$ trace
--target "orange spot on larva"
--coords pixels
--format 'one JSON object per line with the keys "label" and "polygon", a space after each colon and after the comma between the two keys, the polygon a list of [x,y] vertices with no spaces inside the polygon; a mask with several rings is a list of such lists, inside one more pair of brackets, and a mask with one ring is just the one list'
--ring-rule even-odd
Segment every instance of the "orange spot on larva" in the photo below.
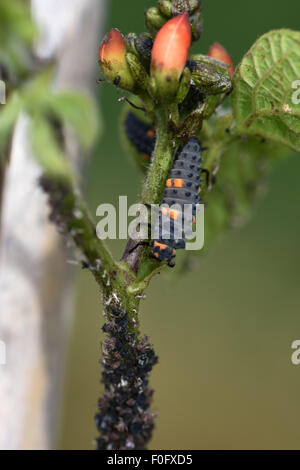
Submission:
{"label": "orange spot on larva", "polygon": [[178,219],[179,215],[179,211],[175,210],[170,210],[169,213],[171,219],[176,220]]}
{"label": "orange spot on larva", "polygon": [[153,138],[155,135],[155,130],[151,129],[147,131],[147,136],[151,138]]}
{"label": "orange spot on larva", "polygon": [[183,188],[184,186],[184,180],[180,179],[175,179],[174,182],[174,187],[179,188]]}
{"label": "orange spot on larva", "polygon": [[154,244],[154,246],[159,248],[160,250],[161,251],[166,249],[167,247],[166,245],[156,241]]}

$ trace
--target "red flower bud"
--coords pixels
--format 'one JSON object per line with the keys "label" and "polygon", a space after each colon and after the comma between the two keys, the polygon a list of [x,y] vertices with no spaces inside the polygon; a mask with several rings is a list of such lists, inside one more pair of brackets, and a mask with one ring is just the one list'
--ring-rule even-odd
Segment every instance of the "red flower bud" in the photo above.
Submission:
{"label": "red flower bud", "polygon": [[226,50],[220,43],[216,42],[210,47],[208,54],[208,56],[212,57],[221,61],[222,61],[230,66],[229,71],[232,79],[233,76],[234,70],[233,62],[229,54]]}
{"label": "red flower bud", "polygon": [[132,91],[134,87],[134,81],[126,60],[126,46],[124,36],[116,29],[111,29],[102,42],[99,49],[99,65],[104,76],[108,80],[127,90]]}
{"label": "red flower bud", "polygon": [[99,60],[101,63],[114,61],[122,64],[125,60],[125,53],[126,49],[124,37],[122,35],[117,29],[111,29],[106,36],[102,42],[100,46],[99,53]]}
{"label": "red flower bud", "polygon": [[169,83],[169,91],[172,87],[170,81],[177,85],[186,63],[191,43],[191,27],[189,21],[189,17],[187,13],[183,13],[169,20],[159,31],[155,39],[152,51],[151,71],[157,82],[159,87],[165,88],[163,84]]}

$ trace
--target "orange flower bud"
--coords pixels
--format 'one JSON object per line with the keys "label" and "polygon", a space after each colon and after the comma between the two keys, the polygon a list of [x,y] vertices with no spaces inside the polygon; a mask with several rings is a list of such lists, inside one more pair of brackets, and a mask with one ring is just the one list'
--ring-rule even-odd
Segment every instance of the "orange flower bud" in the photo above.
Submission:
{"label": "orange flower bud", "polygon": [[234,69],[233,63],[231,58],[229,54],[226,50],[220,43],[216,42],[210,47],[208,54],[208,56],[212,57],[221,61],[222,61],[230,66],[229,69],[230,74],[231,78],[233,77]]}
{"label": "orange flower bud", "polygon": [[106,36],[102,42],[100,46],[99,53],[99,59],[101,63],[111,61],[115,61],[121,64],[125,61],[125,41],[121,33],[116,29],[111,29]]}
{"label": "orange flower bud", "polygon": [[116,29],[111,29],[102,42],[99,49],[99,59],[98,59],[100,68],[105,78],[120,87],[127,90],[132,91],[134,87],[134,80],[132,76],[126,60],[126,44],[123,35]]}
{"label": "orange flower bud", "polygon": [[151,72],[157,83],[159,91],[163,93],[175,93],[178,86],[179,79],[185,67],[191,43],[191,27],[189,21],[189,17],[187,13],[183,13],[169,20],[159,31],[155,39],[152,51]]}

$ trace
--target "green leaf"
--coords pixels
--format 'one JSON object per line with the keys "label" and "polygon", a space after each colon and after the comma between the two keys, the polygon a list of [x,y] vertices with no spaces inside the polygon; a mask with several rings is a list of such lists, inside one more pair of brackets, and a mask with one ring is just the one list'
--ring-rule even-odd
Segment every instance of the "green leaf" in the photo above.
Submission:
{"label": "green leaf", "polygon": [[74,90],[60,91],[53,91],[54,67],[48,67],[42,71],[26,84],[23,93],[26,111],[30,114],[37,112],[42,113],[46,116],[52,114],[64,123],[70,124],[82,146],[86,149],[93,143],[99,130],[99,114],[95,105],[91,97],[86,93]]}
{"label": "green leaf", "polygon": [[29,2],[24,2],[24,0],[1,0],[0,7],[0,36],[1,44],[14,40],[25,41],[28,45],[33,41],[37,34],[37,28],[35,25],[31,15]]}
{"label": "green leaf", "polygon": [[95,104],[89,95],[81,92],[71,91],[66,91],[48,95],[46,103],[49,108],[58,118],[67,123],[72,127],[77,136],[79,141],[86,150],[94,141],[99,131],[99,116]]}
{"label": "green leaf", "polygon": [[208,148],[203,154],[203,167],[209,170],[210,174],[214,174],[215,170],[219,169],[216,174],[216,184],[207,188],[205,180],[203,180],[201,195],[202,201],[205,205],[205,242],[204,249],[198,252],[185,252],[179,259],[178,274],[180,275],[190,268],[197,258],[201,258],[211,246],[235,228],[241,226],[247,222],[255,205],[264,194],[269,172],[276,162],[290,153],[287,147],[270,141],[262,142],[262,138],[233,136],[227,130],[231,122],[231,114],[225,114],[216,120],[210,119],[211,129],[207,128],[200,135],[203,146]]}
{"label": "green leaf", "polygon": [[34,156],[43,169],[45,173],[49,174],[52,176],[68,179],[72,178],[71,168],[56,139],[54,131],[46,120],[39,113],[33,117],[31,125],[31,140]]}
{"label": "green leaf", "polygon": [[30,57],[30,49],[38,35],[38,29],[33,20],[30,8],[30,2],[22,0],[0,0],[0,60],[9,70],[13,76],[18,79],[22,79],[27,75],[29,66],[31,62]]}
{"label": "green leaf", "polygon": [[46,107],[49,94],[53,93],[53,83],[55,74],[55,70],[53,66],[49,66],[44,68],[27,81],[21,89],[21,92],[25,103],[26,111],[30,113]]}
{"label": "green leaf", "polygon": [[253,135],[280,143],[300,152],[300,105],[292,101],[295,95],[294,82],[300,79],[300,32],[283,29],[269,32],[261,37],[244,57],[236,70],[233,80],[233,89],[232,100],[234,117],[236,121],[235,133],[245,135]]}
{"label": "green leaf", "polygon": [[8,144],[8,141],[13,131],[13,129],[17,121],[19,115],[23,107],[23,101],[19,94],[15,93],[11,97],[9,101],[4,105],[1,105],[0,112],[0,151],[2,152]]}

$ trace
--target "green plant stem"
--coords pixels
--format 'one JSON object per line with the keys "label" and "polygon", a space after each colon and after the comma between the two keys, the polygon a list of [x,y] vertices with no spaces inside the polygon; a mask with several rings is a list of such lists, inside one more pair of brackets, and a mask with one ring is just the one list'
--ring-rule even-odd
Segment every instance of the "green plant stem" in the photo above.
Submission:
{"label": "green plant stem", "polygon": [[145,204],[157,204],[160,202],[165,183],[172,163],[172,157],[174,152],[172,134],[168,126],[168,113],[166,109],[160,108],[155,112],[156,122],[156,128],[157,136],[155,148],[154,150],[152,163],[148,174],[142,196],[142,202]]}
{"label": "green plant stem", "polygon": [[[159,204],[172,163],[172,159],[176,145],[173,136],[172,132],[169,128],[169,111],[165,108],[158,108],[155,113],[156,133],[156,143],[152,159],[152,163],[149,169],[146,179],[142,194],[142,204]],[[133,282],[129,289],[131,293],[136,292],[142,292],[146,288],[154,274],[160,271],[164,266],[162,263],[160,268],[156,261],[151,260],[147,254],[147,248],[143,247],[139,247],[131,253],[130,251],[136,244],[134,240],[129,240],[124,254],[122,260],[126,262],[132,271],[138,273],[137,278],[137,283]]]}
{"label": "green plant stem", "polygon": [[95,226],[91,219],[90,215],[79,194],[77,194],[69,181],[63,180],[55,180],[53,177],[44,175],[41,179],[40,184],[49,197],[49,201],[51,209],[50,219],[56,224],[60,232],[71,238],[76,246],[81,252],[83,257],[82,262],[83,267],[88,268],[92,273],[97,281],[101,286],[106,295],[110,295],[115,290],[118,296],[124,296],[126,292],[126,286],[133,281],[133,275],[126,265],[123,266],[115,261],[104,243],[97,236]]}

